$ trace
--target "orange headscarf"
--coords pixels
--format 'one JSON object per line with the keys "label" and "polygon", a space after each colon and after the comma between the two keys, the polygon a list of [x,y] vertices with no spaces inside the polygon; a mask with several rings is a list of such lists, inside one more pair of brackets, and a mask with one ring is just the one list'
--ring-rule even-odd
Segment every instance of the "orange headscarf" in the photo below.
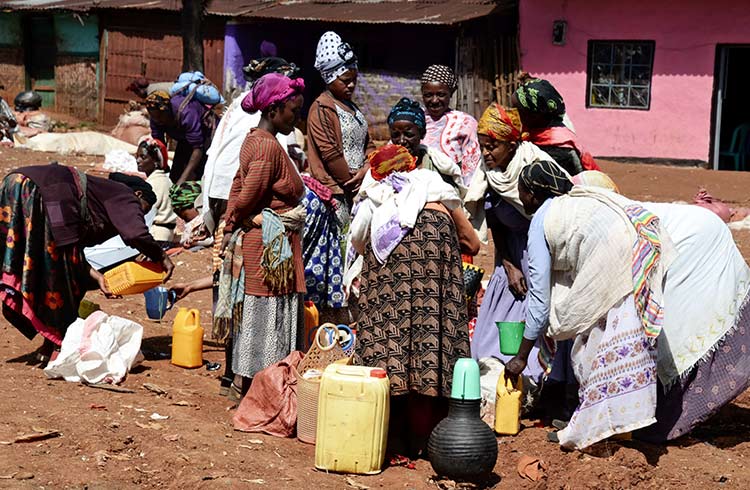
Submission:
{"label": "orange headscarf", "polygon": [[369,155],[368,160],[373,178],[378,181],[383,179],[393,172],[407,172],[416,169],[416,159],[405,147],[398,145],[385,145]]}
{"label": "orange headscarf", "polygon": [[478,122],[478,134],[486,135],[495,140],[518,142],[527,139],[528,134],[522,132],[522,125],[519,113],[516,109],[505,109],[499,104],[493,103],[486,109]]}

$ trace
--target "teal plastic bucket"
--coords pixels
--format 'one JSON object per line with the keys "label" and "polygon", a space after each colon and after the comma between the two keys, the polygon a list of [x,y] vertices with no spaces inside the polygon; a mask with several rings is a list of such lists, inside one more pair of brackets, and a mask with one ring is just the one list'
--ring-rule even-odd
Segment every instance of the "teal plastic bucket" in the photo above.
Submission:
{"label": "teal plastic bucket", "polygon": [[522,341],[525,327],[525,322],[496,322],[496,325],[499,331],[500,352],[504,355],[517,355]]}
{"label": "teal plastic bucket", "polygon": [[481,399],[480,372],[478,363],[473,358],[461,358],[455,363],[453,374],[453,380],[451,394],[451,398],[462,400],[477,400]]}

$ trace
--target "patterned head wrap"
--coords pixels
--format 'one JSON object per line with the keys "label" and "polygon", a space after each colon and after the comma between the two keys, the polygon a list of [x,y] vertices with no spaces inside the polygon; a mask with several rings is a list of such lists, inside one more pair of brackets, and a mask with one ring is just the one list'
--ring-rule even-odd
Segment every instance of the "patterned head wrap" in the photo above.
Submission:
{"label": "patterned head wrap", "polygon": [[251,113],[258,111],[264,111],[271,106],[277,103],[285,101],[294,96],[302,94],[305,87],[304,80],[301,78],[291,79],[279,73],[270,73],[261,77],[258,81],[254,83],[252,89],[243,100],[241,104],[242,109],[246,112]]}
{"label": "patterned head wrap", "polygon": [[149,155],[156,160],[158,164],[158,168],[165,171],[169,171],[168,160],[168,154],[166,146],[163,142],[150,136],[144,136],[139,143],[138,148],[144,147]]}
{"label": "patterned head wrap", "polygon": [[321,76],[326,84],[333,83],[338,77],[342,75],[350,69],[357,70],[357,59],[351,47],[348,43],[343,42],[340,36],[334,32],[328,31],[322,35],[318,43],[316,51],[315,68],[320,72]]}
{"label": "patterned head wrap", "polygon": [[532,112],[561,117],[566,113],[565,106],[562,96],[559,93],[547,80],[539,79],[530,79],[515,91],[516,96],[520,105],[525,109]]}
{"label": "patterned head wrap", "polygon": [[486,109],[478,122],[478,127],[477,132],[498,141],[518,142],[527,138],[528,134],[522,132],[522,125],[519,113],[516,109],[505,109],[499,104],[493,103]]}
{"label": "patterned head wrap", "polygon": [[294,63],[288,63],[285,59],[276,57],[266,57],[252,60],[251,60],[248,65],[242,68],[244,78],[248,82],[253,83],[265,75],[271,73],[279,73],[290,78],[298,78],[300,70]]}
{"label": "patterned head wrap", "polygon": [[573,184],[561,168],[554,162],[542,160],[538,160],[533,163],[523,168],[519,176],[519,181],[535,195],[541,198],[549,198],[567,194],[573,186]]}
{"label": "patterned head wrap", "polygon": [[396,105],[392,108],[387,120],[389,126],[393,124],[394,122],[402,120],[409,121],[418,126],[422,131],[426,131],[426,123],[425,114],[419,103],[411,99],[405,97],[400,99]]}
{"label": "patterned head wrap", "polygon": [[114,172],[109,175],[109,180],[121,183],[129,187],[133,192],[140,191],[141,193],[141,198],[147,202],[152,206],[155,204],[157,199],[155,194],[151,185],[141,178],[136,176],[124,174],[118,172]]}
{"label": "patterned head wrap", "polygon": [[457,77],[451,68],[445,65],[431,65],[426,69],[421,78],[421,84],[432,83],[440,83],[446,85],[452,94],[457,88]]}
{"label": "patterned head wrap", "polygon": [[173,209],[176,211],[181,211],[194,207],[195,202],[201,193],[201,184],[197,181],[186,181],[179,185],[172,186],[169,191],[169,195]]}
{"label": "patterned head wrap", "polygon": [[572,177],[571,180],[574,185],[579,185],[602,188],[610,190],[617,193],[620,193],[619,189],[612,179],[606,174],[600,171],[592,170],[587,170]]}
{"label": "patterned head wrap", "polygon": [[145,101],[146,108],[150,111],[163,112],[171,110],[170,97],[169,93],[161,90],[157,90],[148,95]]}
{"label": "patterned head wrap", "polygon": [[373,178],[379,181],[383,179],[393,172],[407,172],[416,169],[416,159],[405,147],[398,145],[385,145],[369,155],[368,160]]}

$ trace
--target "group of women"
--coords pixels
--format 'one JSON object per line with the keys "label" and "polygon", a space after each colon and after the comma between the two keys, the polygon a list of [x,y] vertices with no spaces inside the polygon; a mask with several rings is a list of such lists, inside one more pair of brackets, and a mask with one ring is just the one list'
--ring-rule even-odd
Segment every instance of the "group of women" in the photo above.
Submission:
{"label": "group of women", "polygon": [[[545,80],[527,78],[513,95],[511,108],[492,103],[478,121],[448,104],[458,85],[454,72],[444,65],[430,65],[421,78],[422,103],[402,97],[389,113],[390,142],[376,150],[369,139],[367,120],[353,100],[359,70],[353,48],[329,31],[318,42],[315,66],[328,87],[309,107],[307,173],[292,136],[302,112],[304,84],[295,65],[275,56],[252,61],[245,71],[251,86],[228,110],[206,155],[198,139],[169,176],[188,191],[205,156],[201,225],[215,236],[213,276],[171,286],[181,296],[212,286],[215,291],[214,336],[226,341],[227,369],[222,379],[222,394],[241,398],[257,373],[302,347],[302,300],[314,301],[324,316],[357,324],[357,361],[387,369],[391,386],[391,452],[419,455],[432,428],[445,413],[454,363],[461,357],[499,357],[505,364],[505,376],[527,376],[531,403],[560,406],[573,387],[579,394],[553,424],[560,430],[549,437],[568,447],[582,448],[616,434],[635,431],[635,436],[658,442],[683,435],[745,389],[750,379],[746,359],[750,330],[747,302],[750,274],[725,225],[712,214],[697,207],[635,202],[623,196],[578,143],[561,95]],[[1,226],[8,231],[3,251],[3,314],[28,337],[39,331],[52,346],[59,343],[91,278],[108,294],[100,274],[87,268],[79,249],[117,233],[171,273],[172,264],[145,228],[142,215],[159,202],[148,183],[114,174],[111,180],[88,177],[63,166],[27,167],[7,176],[0,190]],[[488,228],[494,241],[495,261],[471,341],[462,263],[477,253]],[[156,186],[166,178],[165,149],[150,141],[139,147],[139,167]],[[525,321],[524,340],[516,357],[499,353],[497,321]],[[147,103],[156,125],[190,112],[189,104],[165,103],[151,94]]]}

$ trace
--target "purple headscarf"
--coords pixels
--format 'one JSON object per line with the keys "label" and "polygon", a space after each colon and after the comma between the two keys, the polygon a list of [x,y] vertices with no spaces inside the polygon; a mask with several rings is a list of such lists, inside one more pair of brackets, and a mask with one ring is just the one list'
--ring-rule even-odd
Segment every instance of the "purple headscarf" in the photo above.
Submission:
{"label": "purple headscarf", "polygon": [[305,87],[304,80],[301,78],[291,79],[284,75],[277,73],[269,73],[257,80],[254,84],[250,92],[242,101],[241,106],[245,112],[252,113],[259,111],[263,111],[272,105],[286,100],[296,95],[301,95]]}

